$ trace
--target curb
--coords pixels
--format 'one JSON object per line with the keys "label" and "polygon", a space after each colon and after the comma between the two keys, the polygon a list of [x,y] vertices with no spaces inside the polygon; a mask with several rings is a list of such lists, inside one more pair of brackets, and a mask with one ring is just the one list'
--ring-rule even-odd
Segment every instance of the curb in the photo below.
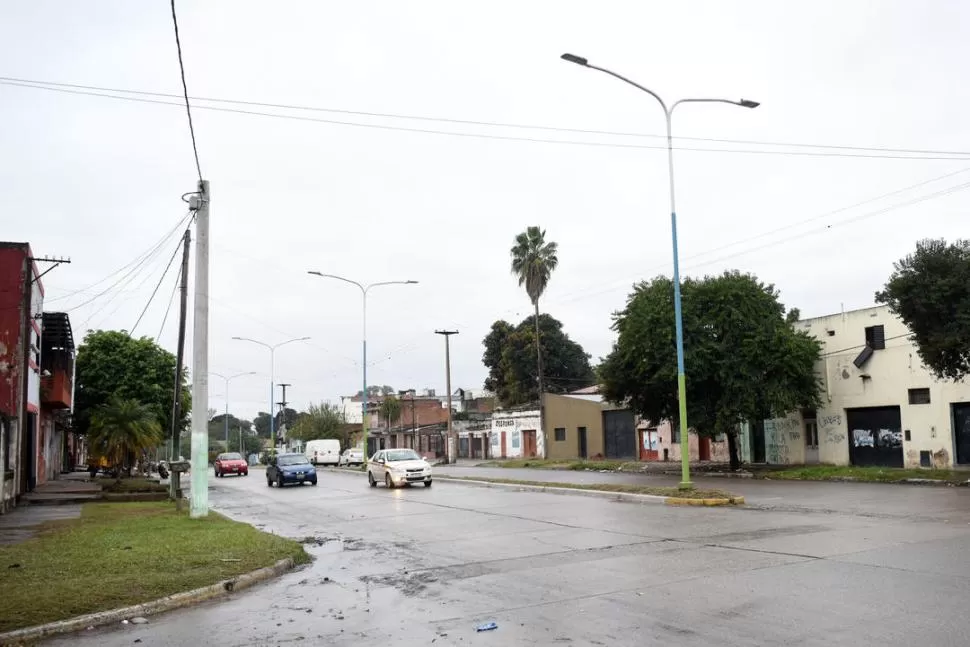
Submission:
{"label": "curb", "polygon": [[12,646],[27,641],[33,641],[60,634],[71,633],[89,628],[114,624],[133,617],[154,615],[218,597],[226,596],[234,592],[248,588],[260,582],[279,576],[295,567],[295,563],[291,557],[276,562],[273,566],[261,568],[214,584],[140,604],[81,616],[0,634],[0,646]]}
{"label": "curb", "polygon": [[732,505],[743,505],[745,502],[744,497],[738,496],[737,497],[725,498],[694,499],[679,497],[670,497],[666,498],[666,504],[671,505],[698,506],[705,507],[712,507]]}
{"label": "curb", "polygon": [[554,494],[583,496],[638,503],[653,503],[662,504],[669,498],[663,496],[574,488],[557,487],[553,485],[545,486],[505,483],[457,478],[452,478],[444,476],[435,476],[433,480],[438,480],[480,487],[494,487],[510,489],[521,491],[549,493]]}

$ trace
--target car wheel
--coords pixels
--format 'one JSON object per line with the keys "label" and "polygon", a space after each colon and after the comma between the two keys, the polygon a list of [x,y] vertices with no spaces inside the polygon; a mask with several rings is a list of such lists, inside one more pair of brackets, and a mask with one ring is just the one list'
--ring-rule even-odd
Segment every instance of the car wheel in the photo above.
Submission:
{"label": "car wheel", "polygon": [[317,486],[318,481],[316,480],[312,480],[314,481],[310,481],[311,485],[313,486]]}
{"label": "car wheel", "polygon": [[268,488],[273,486],[273,483],[269,476],[267,476],[267,480],[266,478]]}
{"label": "car wheel", "polygon": [[283,488],[284,486],[282,475],[281,475],[277,477],[277,487],[279,488]]}
{"label": "car wheel", "polygon": [[389,474],[385,474],[385,484],[386,488],[391,489],[394,487],[393,483]]}
{"label": "car wheel", "polygon": [[425,481],[424,485],[426,488],[430,488],[432,485],[432,481],[430,480],[426,481]]}
{"label": "car wheel", "polygon": [[377,486],[377,482],[374,478],[372,473],[368,471],[368,474],[367,474],[370,487],[372,487],[372,488]]}
{"label": "car wheel", "polygon": [[221,477],[220,476],[218,469],[215,469],[214,471],[216,479],[217,478]]}

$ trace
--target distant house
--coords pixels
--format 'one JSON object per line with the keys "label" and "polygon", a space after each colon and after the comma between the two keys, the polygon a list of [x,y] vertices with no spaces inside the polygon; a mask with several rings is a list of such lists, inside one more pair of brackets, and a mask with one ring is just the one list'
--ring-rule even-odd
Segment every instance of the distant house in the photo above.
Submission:
{"label": "distant house", "polygon": [[638,435],[633,412],[626,408],[607,402],[600,393],[598,385],[563,394],[544,394],[546,440],[548,444],[546,456],[551,459],[568,459],[611,458],[637,460],[638,456]]}

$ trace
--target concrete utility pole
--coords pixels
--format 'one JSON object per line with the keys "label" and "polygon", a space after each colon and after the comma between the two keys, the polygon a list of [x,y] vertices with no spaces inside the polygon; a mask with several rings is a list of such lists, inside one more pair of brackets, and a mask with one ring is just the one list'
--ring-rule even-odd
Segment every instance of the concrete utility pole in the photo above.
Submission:
{"label": "concrete utility pole", "polygon": [[436,334],[443,335],[445,339],[446,377],[447,403],[448,410],[447,425],[447,439],[446,456],[448,456],[448,462],[455,462],[454,457],[450,456],[451,452],[451,444],[453,440],[453,424],[452,401],[452,395],[450,369],[450,336],[458,333],[458,331],[436,330]]}
{"label": "concrete utility pole", "polygon": [[196,209],[196,268],[193,339],[193,383],[192,396],[195,407],[192,417],[191,490],[190,517],[197,518],[208,516],[208,426],[206,416],[202,414],[208,402],[209,271],[209,212],[211,196],[208,181],[200,180],[198,195],[191,197],[190,205]]}

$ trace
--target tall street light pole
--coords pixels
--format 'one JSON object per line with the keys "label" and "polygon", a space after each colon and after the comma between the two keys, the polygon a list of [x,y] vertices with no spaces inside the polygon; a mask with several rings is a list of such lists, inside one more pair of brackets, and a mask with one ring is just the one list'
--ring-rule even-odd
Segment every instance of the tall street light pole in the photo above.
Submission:
{"label": "tall street light pole", "polygon": [[367,363],[366,336],[367,295],[371,288],[380,286],[393,285],[407,285],[418,284],[417,280],[383,281],[366,285],[350,279],[337,275],[322,273],[318,271],[312,270],[307,273],[323,278],[335,279],[355,286],[361,291],[362,297],[362,380],[363,384],[362,399],[362,438],[365,466],[368,452],[367,441],[367,410],[369,400],[367,390]]}
{"label": "tall street light pole", "polygon": [[276,447],[276,443],[274,422],[275,368],[275,350],[284,345],[300,341],[307,341],[311,337],[303,337],[287,340],[274,345],[271,345],[261,341],[245,337],[234,336],[232,339],[253,343],[265,347],[270,351],[270,388],[269,407],[268,411],[270,418],[270,430],[271,450],[275,455]]}
{"label": "tall street light pole", "polygon": [[[219,373],[210,371],[209,374],[222,378],[225,383],[225,408],[224,421],[226,445],[226,451],[229,452],[229,425],[228,421],[229,409],[229,387],[231,380],[242,376],[255,375],[257,372],[245,372],[236,374],[228,377]],[[242,448],[240,444],[240,452],[242,452]]]}
{"label": "tall street light pole", "polygon": [[723,103],[751,109],[760,106],[758,102],[744,99],[734,100],[710,98],[687,98],[676,101],[669,108],[660,96],[651,90],[613,71],[590,64],[587,59],[573,54],[565,53],[560,56],[563,60],[610,75],[650,95],[659,102],[664,111],[666,122],[672,241],[677,365],[678,369],[679,433],[681,449],[682,474],[681,489],[689,489],[693,487],[690,479],[685,367],[684,363],[683,330],[681,302],[681,291],[674,182],[674,172],[672,134],[672,115],[677,106],[686,103]]}

